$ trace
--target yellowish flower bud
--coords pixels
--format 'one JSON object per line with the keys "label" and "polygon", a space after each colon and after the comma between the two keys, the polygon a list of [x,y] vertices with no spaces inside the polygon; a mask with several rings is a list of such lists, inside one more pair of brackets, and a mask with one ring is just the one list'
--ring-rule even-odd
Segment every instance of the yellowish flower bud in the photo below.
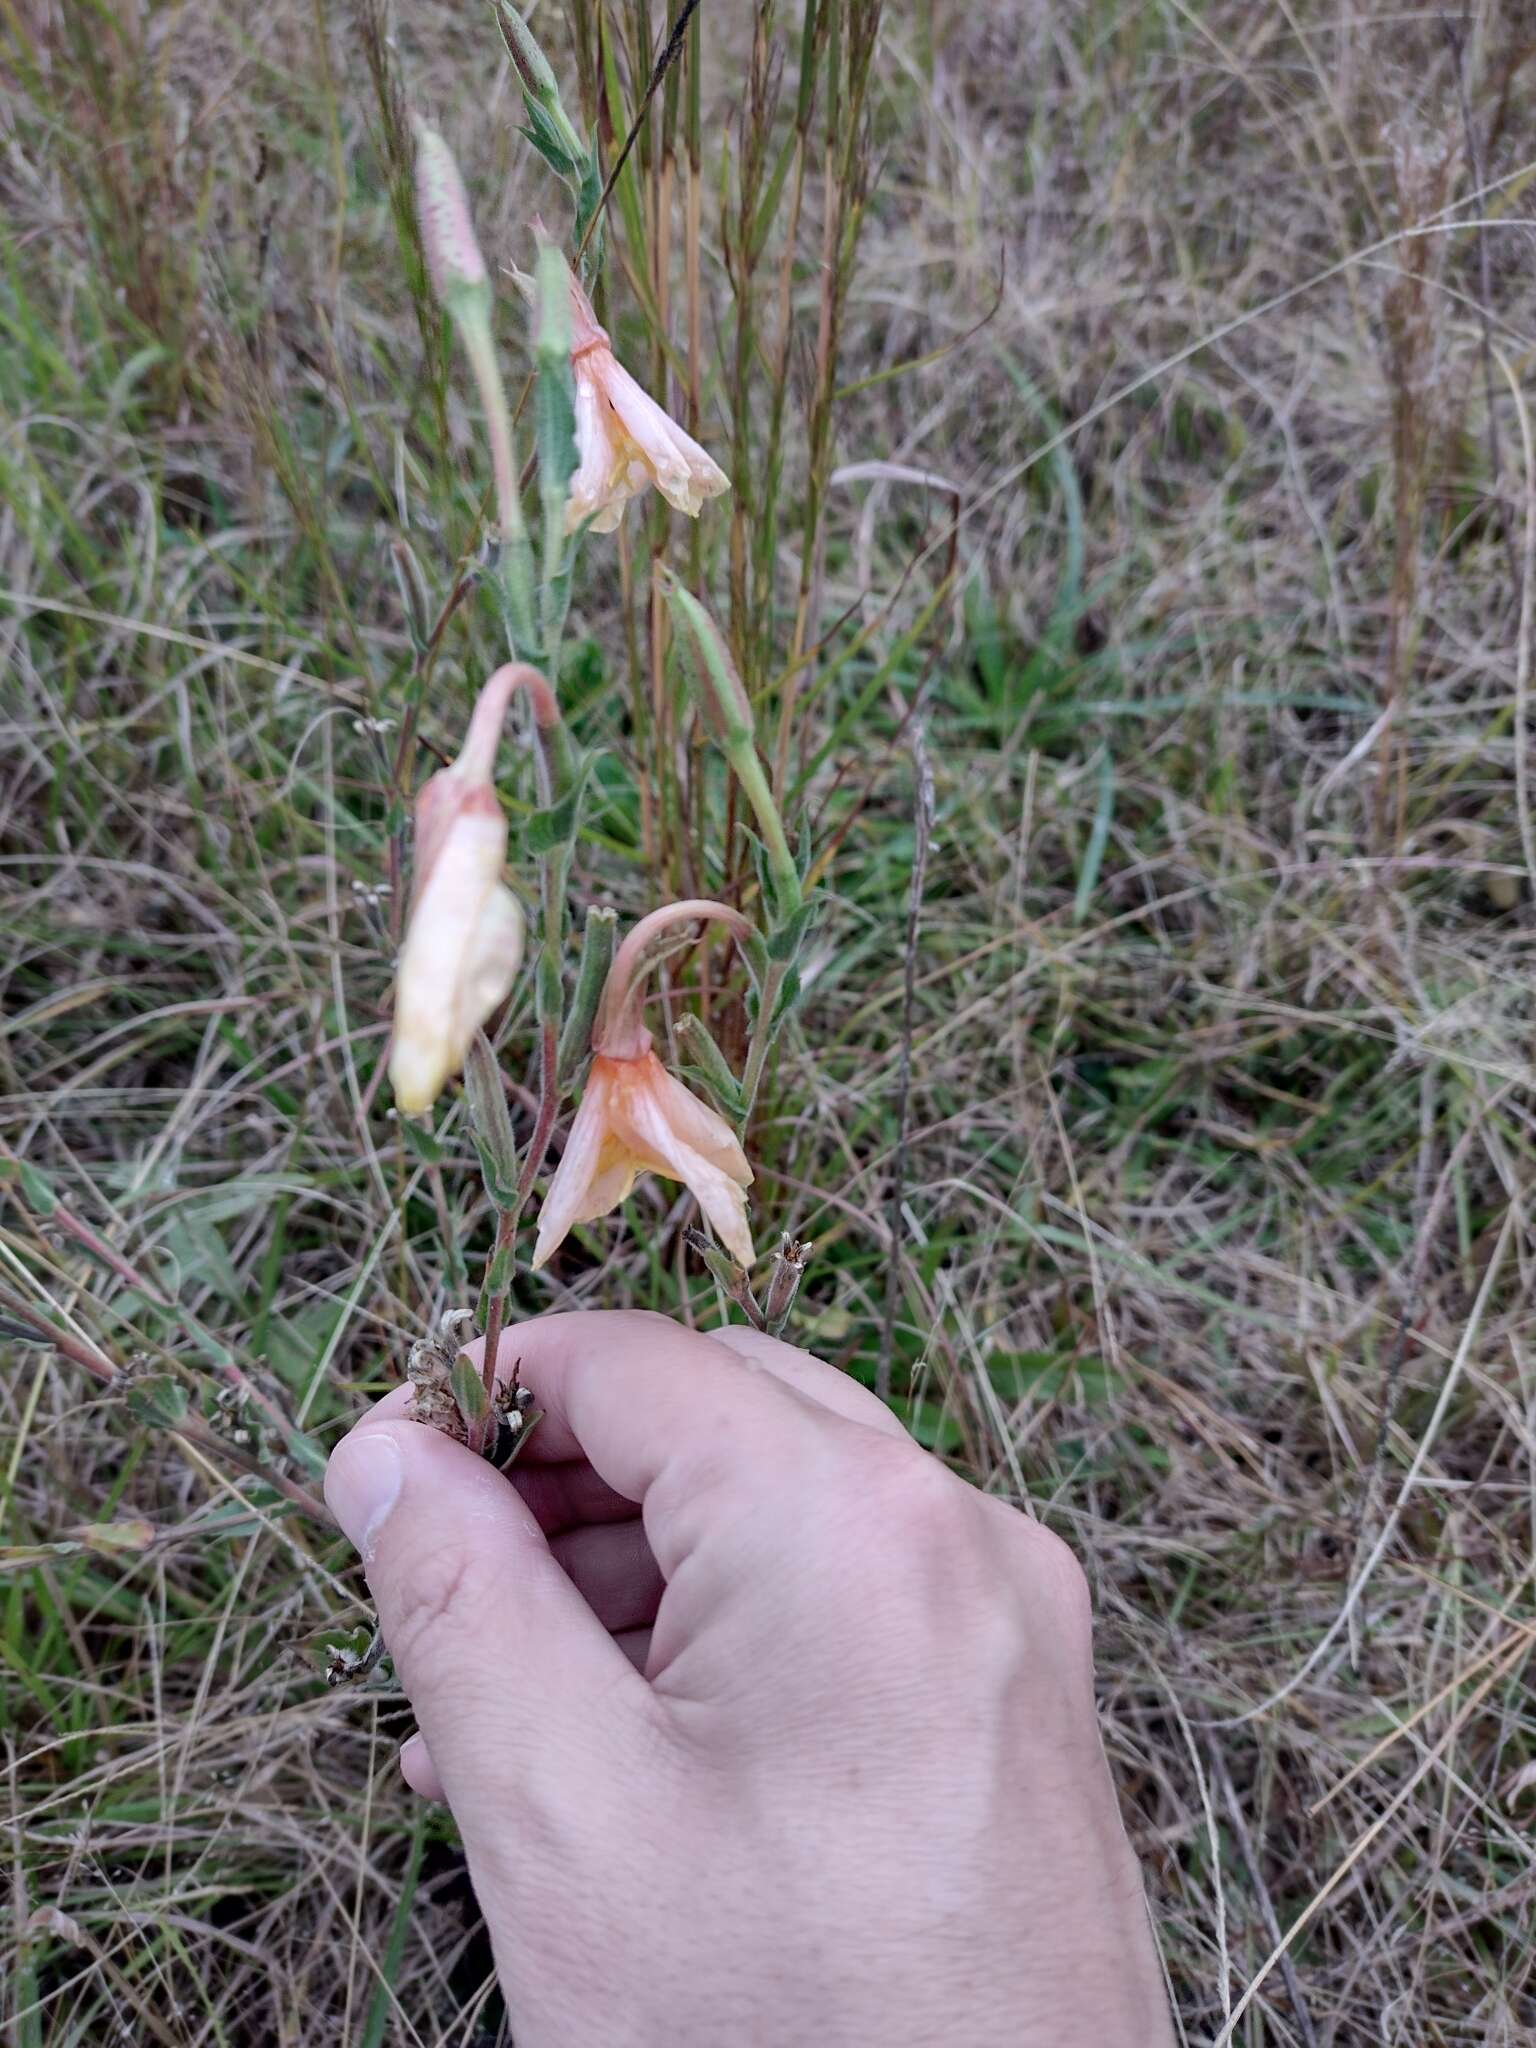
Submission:
{"label": "yellowish flower bud", "polygon": [[506,664],[481,689],[459,759],[424,783],[416,802],[415,876],[408,925],[398,964],[389,1075],[399,1109],[407,1114],[428,1110],[448,1079],[462,1068],[475,1033],[510,991],[522,959],[526,926],[522,910],[503,878],[508,828],[493,782],[496,749],[508,701],[518,686],[529,688],[540,723],[549,724],[558,714],[545,678],[525,664]]}

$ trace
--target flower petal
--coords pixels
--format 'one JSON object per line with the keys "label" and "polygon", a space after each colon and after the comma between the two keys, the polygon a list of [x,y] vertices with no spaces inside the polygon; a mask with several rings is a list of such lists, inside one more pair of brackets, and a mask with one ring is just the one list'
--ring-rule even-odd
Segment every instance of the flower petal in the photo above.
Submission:
{"label": "flower petal", "polygon": [[[650,1051],[633,1061],[612,1061],[613,1066],[634,1069],[615,1093],[613,1127],[637,1157],[690,1188],[711,1226],[740,1264],[749,1265],[754,1259],[740,1174],[750,1177],[750,1169],[726,1126],[668,1075],[655,1054]],[[700,1131],[703,1117],[711,1146],[718,1146],[721,1132],[735,1156],[728,1165],[696,1148],[680,1125],[679,1098],[685,1100],[688,1131]]]}
{"label": "flower petal", "polygon": [[591,1219],[584,1213],[590,1190],[598,1174],[607,1130],[607,1089],[594,1061],[594,1071],[572,1122],[566,1145],[541,1206],[532,1266],[535,1271],[543,1265],[577,1222]]}
{"label": "flower petal", "polygon": [[608,400],[622,432],[633,442],[659,491],[669,502],[689,516],[697,516],[705,500],[729,488],[729,479],[704,449],[676,424],[609,352],[593,352],[593,377]]}
{"label": "flower petal", "polygon": [[414,901],[398,965],[390,1075],[398,1106],[408,1114],[428,1109],[449,1076],[461,1067],[474,1032],[509,991],[521,961],[524,919],[516,900],[500,881],[506,829],[498,807],[493,814],[468,806],[444,826]]}
{"label": "flower petal", "polygon": [[670,1128],[692,1149],[744,1188],[753,1182],[753,1171],[734,1131],[717,1112],[694,1096],[688,1088],[663,1067],[655,1087]]}
{"label": "flower petal", "polygon": [[698,1154],[693,1154],[693,1165],[681,1177],[694,1195],[702,1212],[725,1247],[740,1266],[750,1268],[755,1256],[747,1215],[747,1203],[744,1191],[737,1181]]}
{"label": "flower petal", "polygon": [[[619,525],[626,503],[638,487],[629,480],[630,454],[616,430],[618,424],[590,368],[590,358],[583,358],[575,369],[575,427],[579,465],[571,480],[566,511],[566,531],[573,531],[589,520],[593,531],[612,531]],[[593,356],[607,351],[593,350]]]}
{"label": "flower petal", "polygon": [[591,1222],[617,1208],[628,1196],[640,1171],[644,1170],[650,1162],[638,1159],[610,1135],[606,1136],[595,1174],[588,1184],[582,1213],[575,1220],[579,1222]]}

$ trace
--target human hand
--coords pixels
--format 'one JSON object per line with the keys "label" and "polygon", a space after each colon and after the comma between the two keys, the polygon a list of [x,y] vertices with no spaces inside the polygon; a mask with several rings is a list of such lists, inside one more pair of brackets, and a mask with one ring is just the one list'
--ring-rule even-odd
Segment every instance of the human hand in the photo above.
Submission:
{"label": "human hand", "polygon": [[456,1443],[404,1418],[405,1388],[384,1399],[333,1453],[325,1489],[334,1514],[363,1555],[385,1638],[421,1726],[401,1754],[410,1784],[453,1808],[520,2048],[753,2048],[1051,2044],[1051,2048],[1159,2048],[1173,2039],[1137,1869],[1121,1825],[1095,1722],[1087,1587],[1068,1549],[1034,1521],[970,1488],[914,1444],[874,1396],[817,1359],[741,1327],[699,1336],[653,1314],[589,1312],[542,1317],[503,1336],[501,1366],[520,1365],[545,1417],[509,1480]]}

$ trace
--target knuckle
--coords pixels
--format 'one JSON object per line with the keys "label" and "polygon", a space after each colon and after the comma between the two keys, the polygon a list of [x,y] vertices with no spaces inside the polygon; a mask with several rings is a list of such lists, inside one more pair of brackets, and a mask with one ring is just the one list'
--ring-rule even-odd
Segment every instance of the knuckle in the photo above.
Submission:
{"label": "knuckle", "polygon": [[900,1441],[872,1434],[849,1455],[854,1468],[849,1477],[850,1492],[865,1516],[882,1526],[894,1543],[931,1552],[961,1547],[975,1535],[976,1498],[966,1484],[929,1454],[904,1439]]}
{"label": "knuckle", "polygon": [[1013,1542],[1022,1550],[1026,1563],[1026,1571],[1032,1592],[1051,1609],[1060,1624],[1086,1636],[1091,1632],[1091,1596],[1087,1578],[1075,1553],[1061,1537],[1032,1519],[1012,1509],[1002,1509],[1011,1518]]}
{"label": "knuckle", "polygon": [[1036,1612],[1069,1639],[1086,1641],[1091,1633],[1091,1600],[1087,1578],[1074,1552],[1058,1535],[1015,1507],[979,1492],[935,1458],[908,1442],[896,1443],[880,1438],[860,1447],[847,1482],[865,1520],[876,1529],[893,1565],[908,1571],[920,1559],[926,1572],[949,1578],[958,1589],[981,1590],[1008,1579]]}

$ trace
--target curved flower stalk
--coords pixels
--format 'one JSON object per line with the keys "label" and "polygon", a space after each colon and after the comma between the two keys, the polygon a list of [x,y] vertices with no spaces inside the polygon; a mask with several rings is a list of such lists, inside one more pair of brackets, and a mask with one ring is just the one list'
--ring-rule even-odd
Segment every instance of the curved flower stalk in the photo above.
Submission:
{"label": "curved flower stalk", "polygon": [[752,933],[748,919],[714,901],[690,899],[655,910],[636,924],[615,955],[593,1029],[593,1058],[586,1089],[540,1214],[533,1267],[542,1267],[574,1226],[609,1213],[626,1198],[640,1172],[654,1172],[687,1185],[723,1245],[743,1268],[754,1260],[745,1194],[753,1172],[731,1127],[663,1068],[643,1021],[644,981],[654,957],[650,950],[660,934],[685,919],[708,918],[727,924],[739,940]]}
{"label": "curved flower stalk", "polygon": [[508,827],[494,785],[495,756],[507,705],[519,686],[533,695],[537,720],[546,727],[558,717],[555,701],[542,674],[525,663],[508,663],[494,672],[477,697],[462,751],[454,763],[430,777],[415,799],[415,869],[409,920],[397,970],[394,1030],[388,1071],[399,1109],[410,1114],[429,1109],[449,1077],[461,1069],[475,1032],[511,989],[523,955],[525,921],[521,908],[503,879]]}
{"label": "curved flower stalk", "polygon": [[596,320],[590,301],[574,275],[570,280],[572,318],[571,363],[575,386],[575,427],[579,463],[571,482],[565,517],[569,532],[589,522],[594,531],[607,532],[619,526],[628,500],[653,483],[670,505],[695,518],[706,500],[729,489],[729,479],[704,449],[670,417],[614,358],[608,334]]}

